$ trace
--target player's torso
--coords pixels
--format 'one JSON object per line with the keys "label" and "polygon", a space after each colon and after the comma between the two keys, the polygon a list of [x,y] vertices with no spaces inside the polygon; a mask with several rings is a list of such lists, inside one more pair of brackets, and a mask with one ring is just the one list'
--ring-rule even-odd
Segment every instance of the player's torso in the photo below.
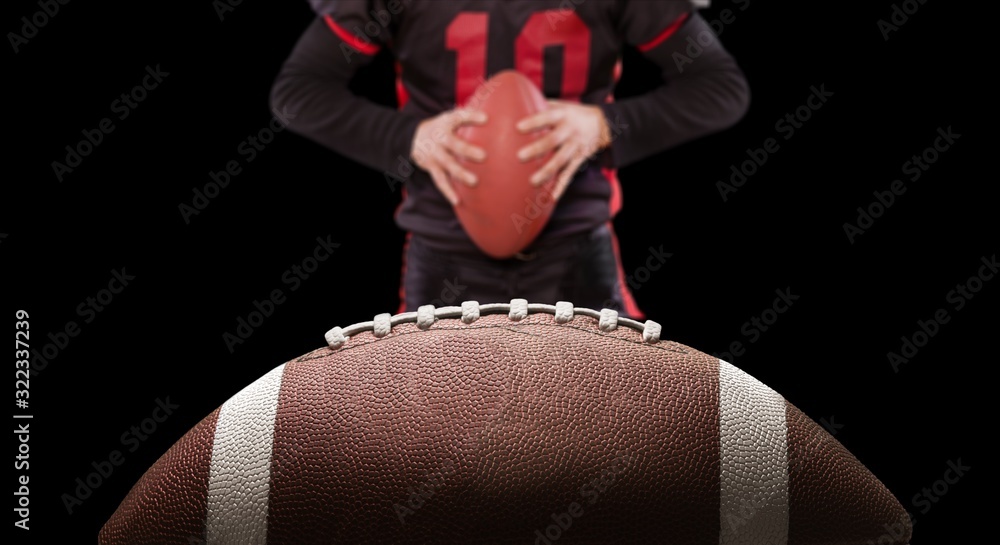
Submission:
{"label": "player's torso", "polygon": [[526,75],[539,86],[547,97],[593,103],[603,101],[611,90],[621,52],[621,41],[615,27],[615,2],[603,0],[414,0],[403,3],[393,31],[392,49],[398,61],[410,108],[431,113],[466,103],[481,82],[503,69],[515,69]]}

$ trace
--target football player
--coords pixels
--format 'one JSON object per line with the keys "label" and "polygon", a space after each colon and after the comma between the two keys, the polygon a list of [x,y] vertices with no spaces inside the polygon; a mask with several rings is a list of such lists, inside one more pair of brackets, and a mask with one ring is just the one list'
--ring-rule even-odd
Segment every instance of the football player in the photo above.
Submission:
{"label": "football player", "polygon": [[[299,40],[272,87],[271,107],[296,113],[288,128],[403,183],[404,196],[394,218],[405,232],[400,312],[426,304],[457,304],[461,301],[504,302],[516,297],[546,304],[562,300],[593,308],[611,307],[632,318],[643,317],[626,285],[611,220],[622,206],[615,169],[735,124],[746,111],[750,95],[744,74],[697,11],[707,0],[309,0],[317,16]],[[460,226],[452,207],[458,200],[451,183],[475,184],[477,180],[460,162],[484,160],[484,150],[460,139],[454,132],[462,125],[486,123],[485,114],[461,108],[482,82],[503,69],[515,69],[536,83],[550,101],[550,109],[520,121],[518,129],[526,132],[548,127],[548,134],[520,150],[522,161],[554,153],[528,183],[537,183],[555,175],[558,202],[545,229],[531,245],[513,258],[498,261],[480,252]],[[348,85],[353,75],[386,48],[396,61],[398,111],[353,94]],[[612,99],[625,47],[634,47],[660,69],[665,84],[645,94],[616,102]]]}

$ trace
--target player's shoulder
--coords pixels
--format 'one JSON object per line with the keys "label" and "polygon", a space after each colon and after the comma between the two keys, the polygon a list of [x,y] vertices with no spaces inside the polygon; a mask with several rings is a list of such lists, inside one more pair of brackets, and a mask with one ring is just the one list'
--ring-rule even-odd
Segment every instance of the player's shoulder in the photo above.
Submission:
{"label": "player's shoulder", "polygon": [[[410,9],[423,9],[432,8],[442,0],[307,0],[309,4],[316,13],[326,15],[349,11],[363,11],[367,12],[384,10],[390,12],[400,12]],[[557,2],[553,0],[552,4],[556,4],[565,9],[585,9],[589,8],[618,9],[627,8],[637,10],[679,9],[686,9],[690,10],[710,7],[710,0],[561,0]],[[494,0],[500,2],[506,0]]]}
{"label": "player's shoulder", "polygon": [[427,3],[421,0],[307,0],[309,4],[316,13],[322,15],[331,15],[340,12],[363,12],[373,16],[383,12],[390,15],[397,15],[409,9]]}
{"label": "player's shoulder", "polygon": [[[689,13],[710,7],[710,0],[608,0],[602,3],[602,8],[612,15],[616,20],[632,20],[645,18],[658,19],[671,16],[675,17],[685,13]],[[597,3],[592,1],[581,4],[581,9],[588,3],[595,7]]]}
{"label": "player's shoulder", "polygon": [[709,8],[711,0],[610,0],[614,4],[626,6],[632,9],[641,10],[675,9],[682,10],[695,10]]}

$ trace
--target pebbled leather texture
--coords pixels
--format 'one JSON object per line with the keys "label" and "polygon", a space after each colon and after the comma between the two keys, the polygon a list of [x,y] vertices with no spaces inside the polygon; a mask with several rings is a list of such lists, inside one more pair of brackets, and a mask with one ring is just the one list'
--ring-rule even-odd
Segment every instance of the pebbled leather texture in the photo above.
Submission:
{"label": "pebbled leather texture", "polygon": [[[610,334],[599,333],[592,318],[577,317],[567,325],[557,325],[551,315],[530,315],[517,323],[493,314],[468,325],[444,320],[425,332],[411,324],[395,327],[391,336],[376,340],[367,333],[355,337],[339,352],[289,364],[285,384],[276,422],[270,536],[276,543],[530,543],[575,502],[583,510],[560,535],[559,543],[640,542],[673,534],[682,544],[718,541],[718,479],[717,364],[714,359],[671,343],[643,344],[639,333],[622,328]],[[328,401],[310,404],[308,414],[302,413],[304,399]],[[308,525],[297,524],[301,516],[318,522]]]}
{"label": "pebbled leather texture", "polygon": [[791,521],[789,544],[837,543],[852,544],[870,543],[908,544],[912,533],[911,519],[896,499],[866,467],[832,436],[787,401],[789,463],[795,477],[791,482],[789,492]]}
{"label": "pebbled leather texture", "polygon": [[215,410],[172,446],[141,478],[99,533],[100,545],[142,545],[197,544],[204,536],[210,463],[215,427],[219,410]]}
{"label": "pebbled leather texture", "polygon": [[231,398],[221,407],[217,420],[211,460],[205,534],[209,542],[229,542],[247,545],[267,545],[267,520],[274,424],[284,367],[279,366]]}
{"label": "pebbled leather texture", "polygon": [[781,396],[749,375],[726,362],[720,360],[720,404],[721,482],[720,545],[740,544],[755,545],[787,543],[788,533],[788,484],[786,402]]}
{"label": "pebbled leather texture", "polygon": [[[167,543],[190,545],[192,534],[209,543],[246,543],[238,535],[206,535],[209,490],[221,478],[235,491],[254,490],[237,498],[244,512],[266,517],[251,523],[266,528],[268,544],[538,544],[670,543],[674,545],[784,543],[784,535],[766,533],[783,514],[787,519],[787,543],[861,545],[881,537],[884,525],[906,517],[900,505],[867,469],[821,428],[765,386],[725,363],[698,351],[670,341],[644,342],[641,333],[626,326],[602,332],[596,318],[578,314],[562,324],[549,314],[531,313],[515,322],[503,314],[484,315],[468,324],[458,319],[440,319],[425,330],[413,323],[400,323],[387,330],[354,333],[339,350],[319,349],[285,364],[282,374],[275,409],[270,415],[257,404],[237,402],[224,404],[256,431],[243,447],[230,440],[228,471],[209,474],[219,410],[186,435],[141,479],[102,531],[100,542],[105,545]],[[729,479],[727,501],[746,497],[762,516],[723,535],[723,479]],[[260,492],[259,472],[239,467],[240,452],[257,459],[267,430],[273,434],[266,495]],[[776,436],[780,421],[787,427],[787,437]],[[754,410],[766,416],[767,424],[754,417]],[[782,447],[787,473],[780,471]],[[878,543],[906,544],[906,538]]]}

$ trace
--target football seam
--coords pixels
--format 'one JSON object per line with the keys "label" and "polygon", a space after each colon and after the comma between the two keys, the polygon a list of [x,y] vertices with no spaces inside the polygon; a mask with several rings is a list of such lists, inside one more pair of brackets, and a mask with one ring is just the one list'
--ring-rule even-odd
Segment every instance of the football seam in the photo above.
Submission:
{"label": "football seam", "polygon": [[[606,308],[599,311],[582,307],[573,307],[571,303],[560,301],[556,305],[530,304],[524,299],[513,299],[509,305],[501,303],[482,305],[475,301],[466,301],[460,306],[451,306],[436,308],[432,305],[421,306],[417,311],[391,315],[386,313],[378,315],[371,321],[356,323],[345,328],[335,327],[325,334],[329,351],[349,350],[356,347],[364,346],[390,336],[397,337],[424,332],[433,327],[437,330],[479,329],[505,327],[515,331],[521,320],[532,314],[553,314],[554,324],[530,324],[551,327],[569,326],[574,329],[634,344],[648,345],[652,347],[660,342],[661,325],[649,319],[644,324],[628,318],[620,318],[615,310]],[[508,313],[511,322],[503,324],[473,325],[481,316]],[[608,334],[618,329],[619,325],[640,333],[639,339],[631,340]],[[582,315],[597,321],[598,328],[574,326],[569,322],[577,315]],[[309,355],[302,356],[294,361],[308,361],[325,357],[330,353],[320,348]],[[399,333],[394,330],[395,325],[416,323],[420,330]],[[356,335],[365,332],[371,332],[375,338],[348,344]],[[661,350],[687,354],[686,350],[678,349],[675,342],[667,346],[654,346]],[[443,325],[444,321],[452,322],[457,319],[461,325]]]}
{"label": "football seam", "polygon": [[[672,341],[663,341],[655,345],[638,340],[627,339],[619,337],[586,327],[582,327],[569,324],[541,324],[537,323],[529,324],[515,324],[473,325],[449,326],[434,327],[433,331],[452,331],[464,329],[481,329],[526,327],[530,326],[552,328],[558,327],[575,329],[582,332],[594,334],[603,337],[635,345],[642,345],[652,349],[689,355],[688,351],[678,348],[680,346]],[[299,362],[310,361],[329,357],[332,352],[345,352],[388,339],[388,336],[383,338],[376,338],[368,340],[358,340],[339,349],[321,348],[314,351],[309,355],[298,358],[294,361]],[[401,338],[406,336],[420,334],[428,332],[427,330],[417,330],[390,334],[392,338]]]}

